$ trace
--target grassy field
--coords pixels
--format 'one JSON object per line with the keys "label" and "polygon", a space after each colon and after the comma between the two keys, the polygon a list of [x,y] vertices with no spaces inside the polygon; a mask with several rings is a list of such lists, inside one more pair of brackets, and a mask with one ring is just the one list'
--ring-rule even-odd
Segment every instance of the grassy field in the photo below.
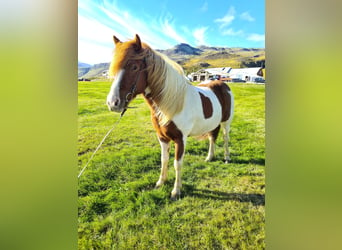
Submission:
{"label": "grassy field", "polygon": [[[208,148],[207,140],[188,139],[182,176],[183,183],[181,200],[171,201],[170,196],[174,180],[173,155],[174,149],[171,150],[169,166],[169,179],[161,189],[153,189],[160,173],[160,147],[151,123],[149,109],[140,96],[131,105],[135,109],[129,109],[97,153],[79,180],[79,193],[78,208],[79,222],[78,241],[79,249],[265,249],[265,132],[264,109],[265,85],[240,84],[229,84],[235,96],[235,114],[230,135],[231,139],[230,148],[232,161],[228,164],[223,164],[223,140],[220,132],[217,142],[216,158],[210,164],[204,161]],[[79,161],[78,172],[83,167],[103,137],[120,116],[108,111],[105,101],[111,83],[103,82],[79,82],[79,127],[78,146]]]}

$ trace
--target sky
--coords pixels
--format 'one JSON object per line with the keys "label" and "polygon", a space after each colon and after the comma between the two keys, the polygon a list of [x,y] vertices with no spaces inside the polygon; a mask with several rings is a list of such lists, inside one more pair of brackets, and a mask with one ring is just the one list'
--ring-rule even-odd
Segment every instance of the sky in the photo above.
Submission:
{"label": "sky", "polygon": [[141,40],[154,49],[168,49],[180,43],[186,43],[194,47],[201,45],[227,47],[265,48],[265,0],[153,0],[78,0],[78,61],[84,63],[93,64],[111,61],[114,47],[113,34],[122,41],[133,39],[136,33],[140,36]]}

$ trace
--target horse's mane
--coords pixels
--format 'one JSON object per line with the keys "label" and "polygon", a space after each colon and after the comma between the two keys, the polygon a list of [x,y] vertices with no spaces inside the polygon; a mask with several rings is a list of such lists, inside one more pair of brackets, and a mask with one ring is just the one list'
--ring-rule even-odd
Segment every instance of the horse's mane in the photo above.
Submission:
{"label": "horse's mane", "polygon": [[189,85],[190,85],[184,74],[184,72],[181,66],[170,59],[166,56],[160,53],[150,49],[150,55],[147,59],[148,83],[150,87],[151,92],[150,94],[155,104],[156,113],[162,126],[164,124],[165,124],[169,121],[178,113],[183,109],[184,102],[186,90]]}
{"label": "horse's mane", "polygon": [[134,42],[130,41],[125,43],[120,44],[121,46],[116,48],[114,58],[110,67],[110,73],[114,74],[116,72],[126,64],[128,60],[140,60],[145,59],[147,75],[147,81],[150,91],[150,95],[154,103],[154,108],[161,124],[164,125],[174,117],[178,113],[182,110],[184,103],[186,89],[191,85],[187,79],[181,66],[164,55],[152,49],[146,44],[142,43],[143,50],[137,54],[134,50]]}

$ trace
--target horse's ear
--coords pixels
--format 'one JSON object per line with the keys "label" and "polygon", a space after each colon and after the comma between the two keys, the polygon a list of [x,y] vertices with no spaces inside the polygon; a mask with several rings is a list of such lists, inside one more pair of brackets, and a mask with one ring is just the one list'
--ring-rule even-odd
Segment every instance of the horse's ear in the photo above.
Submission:
{"label": "horse's ear", "polygon": [[120,43],[122,42],[114,35],[113,38],[115,44]]}
{"label": "horse's ear", "polygon": [[140,37],[139,37],[137,33],[135,36],[135,49],[136,51],[140,51],[142,48]]}

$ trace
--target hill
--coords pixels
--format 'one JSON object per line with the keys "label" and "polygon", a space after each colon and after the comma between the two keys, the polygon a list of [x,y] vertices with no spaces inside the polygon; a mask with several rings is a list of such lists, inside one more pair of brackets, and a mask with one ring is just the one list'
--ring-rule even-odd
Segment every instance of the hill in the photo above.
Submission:
{"label": "hill", "polygon": [[[193,47],[185,43],[181,43],[167,50],[156,50],[166,55],[181,65],[187,74],[198,70],[202,68],[215,67],[224,67],[226,66],[234,68],[255,67],[265,67],[265,48],[240,48],[218,47],[203,46]],[[78,77],[87,78],[94,78],[101,77],[103,72],[109,68],[109,63],[103,63],[99,64],[96,64],[90,67],[79,67],[78,73]]]}

